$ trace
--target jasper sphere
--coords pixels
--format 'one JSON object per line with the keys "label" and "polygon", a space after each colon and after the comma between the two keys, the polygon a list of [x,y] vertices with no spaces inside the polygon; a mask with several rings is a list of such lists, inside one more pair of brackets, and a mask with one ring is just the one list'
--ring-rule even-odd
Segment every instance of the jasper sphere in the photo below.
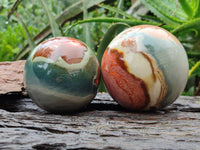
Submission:
{"label": "jasper sphere", "polygon": [[97,92],[99,84],[100,76],[100,69],[98,61],[94,53],[85,44],[78,40],[73,38],[65,37],[57,37],[45,41],[38,45],[33,51],[30,55],[26,62],[24,72],[24,76],[26,89],[29,95],[37,105],[46,110],[52,112],[69,112],[76,111],[84,107],[90,103],[95,96]]}
{"label": "jasper sphere", "polygon": [[166,106],[170,104],[176,100],[178,96],[182,93],[186,84],[188,75],[188,61],[187,56],[185,50],[177,38],[167,31],[162,28],[156,26],[148,25],[139,25],[127,29],[122,32],[114,38],[107,48],[103,56],[102,60],[101,69],[105,85],[107,89],[110,94],[119,104],[128,109],[133,110],[141,110],[158,109]]}

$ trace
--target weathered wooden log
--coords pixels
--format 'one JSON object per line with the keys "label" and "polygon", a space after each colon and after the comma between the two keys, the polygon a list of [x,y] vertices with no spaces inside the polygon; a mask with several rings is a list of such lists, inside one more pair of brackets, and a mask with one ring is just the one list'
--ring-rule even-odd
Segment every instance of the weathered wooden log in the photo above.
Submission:
{"label": "weathered wooden log", "polygon": [[16,92],[21,93],[24,85],[23,84],[23,73],[25,61],[23,60],[19,61],[11,62],[1,62],[0,65],[0,95],[9,93]]}
{"label": "weathered wooden log", "polygon": [[165,109],[153,112],[131,112],[126,110],[121,107],[107,94],[98,94],[92,103],[86,108],[80,112],[73,114],[51,114],[41,109],[30,100],[32,99],[23,97],[22,93],[23,83],[23,70],[25,61],[19,61],[15,62],[4,62],[0,63],[0,131],[0,149],[34,149],[38,150],[43,149],[74,149],[127,149],[200,149],[200,97],[179,97],[177,101]]}
{"label": "weathered wooden log", "polygon": [[98,94],[92,103],[86,108],[80,112],[73,114],[52,114],[42,110],[35,105],[29,98],[14,97],[3,96],[0,106],[0,149],[34,149],[38,150],[45,149],[55,149],[59,150],[64,149],[95,149],[99,150],[104,149],[166,149],[200,149],[200,97],[187,97],[181,96],[175,103],[164,109],[154,112],[130,112],[122,108],[107,94]]}

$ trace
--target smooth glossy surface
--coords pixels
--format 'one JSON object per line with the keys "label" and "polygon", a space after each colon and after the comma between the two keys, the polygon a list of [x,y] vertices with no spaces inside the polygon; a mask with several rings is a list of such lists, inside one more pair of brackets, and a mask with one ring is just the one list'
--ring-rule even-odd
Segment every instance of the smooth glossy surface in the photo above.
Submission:
{"label": "smooth glossy surface", "polygon": [[83,43],[78,40],[72,38],[64,37],[57,37],[45,41],[38,45],[27,60],[25,66],[25,84],[29,95],[37,105],[44,109],[48,111],[55,112],[69,112],[76,111],[84,107],[91,102],[91,101],[95,96],[97,92],[100,78],[100,69],[98,61],[96,57],[90,49]]}
{"label": "smooth glossy surface", "polygon": [[108,91],[113,98],[121,105],[131,110],[141,110],[158,109],[166,106],[173,102],[183,91],[187,81],[188,71],[188,61],[187,56],[183,47],[176,37],[167,31],[159,27],[148,25],[140,25],[125,30],[118,35],[113,40],[109,45],[103,56],[101,69],[105,85]]}

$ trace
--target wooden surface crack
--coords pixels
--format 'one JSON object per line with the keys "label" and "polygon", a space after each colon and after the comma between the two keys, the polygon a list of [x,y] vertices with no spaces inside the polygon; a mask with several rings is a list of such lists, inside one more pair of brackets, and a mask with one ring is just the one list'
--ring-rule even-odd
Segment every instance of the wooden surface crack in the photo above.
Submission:
{"label": "wooden surface crack", "polygon": [[27,97],[18,96],[17,94],[4,96],[1,96],[0,113],[0,149],[34,149],[38,150],[43,149],[59,149],[57,150],[68,149],[74,150],[79,149],[92,149],[96,150],[111,149],[121,149],[125,150],[138,149],[196,149],[200,148],[200,97],[191,97],[181,96],[170,106],[161,110],[148,112],[132,112],[122,108],[107,94],[98,93],[98,94],[92,103],[86,108],[74,114],[54,114],[46,112],[33,103],[31,99]]}

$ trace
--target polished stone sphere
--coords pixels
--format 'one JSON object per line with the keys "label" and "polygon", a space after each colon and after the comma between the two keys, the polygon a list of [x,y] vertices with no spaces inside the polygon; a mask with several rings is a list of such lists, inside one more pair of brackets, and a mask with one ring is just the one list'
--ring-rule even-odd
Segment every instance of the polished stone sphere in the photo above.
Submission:
{"label": "polished stone sphere", "polygon": [[103,56],[102,60],[101,69],[105,85],[108,91],[113,98],[115,100],[122,106],[128,109],[133,110],[146,110],[157,109],[162,108],[174,102],[177,98],[183,91],[187,81],[189,68],[187,56],[185,50],[177,38],[167,31],[159,27],[150,25],[139,25],[127,29],[122,32],[113,39],[107,48]]}
{"label": "polished stone sphere", "polygon": [[26,62],[24,70],[24,76],[26,89],[29,95],[36,104],[47,111],[59,113],[62,112],[70,112],[77,111],[85,107],[92,101],[96,94],[98,89],[100,78],[100,69],[98,61],[94,53],[85,44],[78,40],[73,38],[65,37],[57,37],[45,41],[38,45],[33,51],[30,55]]}

